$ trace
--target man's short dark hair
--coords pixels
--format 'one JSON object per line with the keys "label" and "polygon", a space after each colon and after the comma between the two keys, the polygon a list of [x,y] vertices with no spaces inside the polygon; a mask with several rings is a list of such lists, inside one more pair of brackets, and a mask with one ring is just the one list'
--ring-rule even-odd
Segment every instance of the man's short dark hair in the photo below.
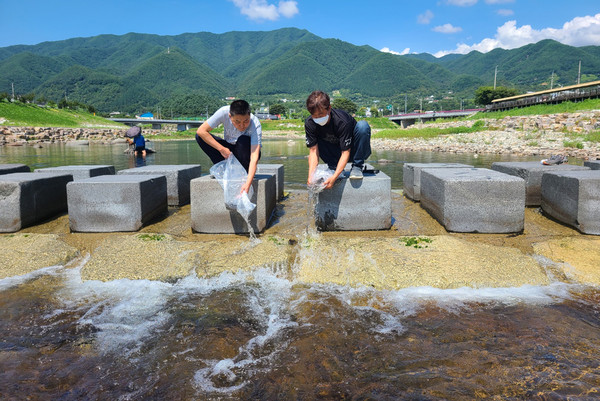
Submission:
{"label": "man's short dark hair", "polygon": [[328,110],[330,107],[330,98],[328,94],[322,91],[317,91],[312,92],[308,97],[306,101],[306,105],[307,109],[311,115],[319,111],[324,110]]}
{"label": "man's short dark hair", "polygon": [[251,113],[250,106],[248,102],[240,99],[241,100],[236,100],[231,103],[229,113],[231,116],[240,115],[250,115]]}

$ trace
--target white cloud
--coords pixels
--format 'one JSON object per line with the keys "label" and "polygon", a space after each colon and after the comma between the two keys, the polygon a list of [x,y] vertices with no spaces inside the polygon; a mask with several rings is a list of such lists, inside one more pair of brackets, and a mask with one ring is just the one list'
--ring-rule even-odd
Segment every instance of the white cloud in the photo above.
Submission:
{"label": "white cloud", "polygon": [[266,20],[274,21],[279,19],[282,16],[287,18],[291,18],[299,12],[296,1],[280,1],[277,6],[268,3],[267,0],[231,0],[235,6],[239,8],[241,13],[250,19],[259,21]]}
{"label": "white cloud", "polygon": [[510,16],[514,14],[514,11],[510,9],[499,9],[495,12],[499,15],[504,16]]}
{"label": "white cloud", "polygon": [[458,44],[456,49],[452,51],[441,51],[433,55],[439,57],[452,53],[466,54],[474,50],[486,53],[496,48],[513,49],[532,43],[536,43],[544,39],[552,39],[567,45],[575,46],[600,45],[600,13],[592,16],[577,17],[563,24],[562,28],[546,28],[539,30],[533,29],[529,24],[517,28],[516,21],[512,20],[499,27],[494,38],[487,38],[478,43],[472,45],[468,45],[463,43]]}
{"label": "white cloud", "polygon": [[434,15],[430,10],[426,10],[425,13],[418,15],[417,19],[417,23],[426,25],[430,23],[434,16]]}
{"label": "white cloud", "polygon": [[299,13],[299,12],[296,1],[280,1],[278,7],[280,14],[287,18],[290,18]]}
{"label": "white cloud", "polygon": [[447,34],[456,33],[462,31],[462,28],[458,27],[455,27],[451,24],[448,23],[443,25],[434,27],[432,30],[436,32]]}
{"label": "white cloud", "polygon": [[385,48],[380,49],[381,52],[394,54],[395,55],[402,55],[409,54],[410,52],[410,48],[406,48],[401,52],[394,51],[387,47],[383,47]]}
{"label": "white cloud", "polygon": [[478,0],[446,0],[446,3],[450,5],[460,6],[463,7],[472,6],[476,4]]}

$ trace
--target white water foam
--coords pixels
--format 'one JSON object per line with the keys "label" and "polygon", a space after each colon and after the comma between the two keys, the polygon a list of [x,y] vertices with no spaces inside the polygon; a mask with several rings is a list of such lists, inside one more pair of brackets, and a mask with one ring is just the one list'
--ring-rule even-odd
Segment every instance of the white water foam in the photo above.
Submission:
{"label": "white water foam", "polygon": [[60,265],[46,267],[23,275],[9,277],[0,279],[0,291],[6,290],[10,288],[18,286],[29,281],[45,275],[57,275],[64,267]]}
{"label": "white water foam", "polygon": [[[207,366],[195,372],[194,379],[195,385],[199,392],[233,393],[248,384],[248,380],[242,380],[239,384],[240,376],[247,377],[257,372],[268,368],[268,362],[286,349],[288,343],[278,336],[285,330],[299,325],[291,319],[288,307],[293,294],[291,281],[275,276],[272,272],[266,269],[261,269],[248,274],[248,278],[252,277],[252,281],[258,285],[246,286],[247,305],[250,309],[252,316],[258,319],[264,329],[262,333],[250,339],[247,343],[240,347],[237,357],[220,360],[207,360],[201,361]],[[213,379],[224,376],[232,385],[224,387],[216,387]],[[277,346],[265,352],[263,348],[266,344],[277,341]]]}

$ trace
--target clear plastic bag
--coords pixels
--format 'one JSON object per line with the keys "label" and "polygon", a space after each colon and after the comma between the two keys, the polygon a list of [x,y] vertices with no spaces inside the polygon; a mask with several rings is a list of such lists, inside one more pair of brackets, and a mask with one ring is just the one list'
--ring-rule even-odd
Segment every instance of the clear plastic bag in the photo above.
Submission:
{"label": "clear plastic bag", "polygon": [[319,165],[312,175],[311,179],[311,183],[308,188],[311,192],[316,193],[321,192],[325,187],[325,183],[334,173],[334,171],[330,169],[325,165]]}
{"label": "clear plastic bag", "polygon": [[250,214],[256,206],[250,200],[253,194],[253,187],[249,188],[248,193],[241,194],[241,188],[247,180],[248,175],[245,169],[232,153],[227,159],[215,164],[210,169],[210,174],[214,176],[224,190],[224,196],[225,204],[228,209],[237,210],[247,221]]}

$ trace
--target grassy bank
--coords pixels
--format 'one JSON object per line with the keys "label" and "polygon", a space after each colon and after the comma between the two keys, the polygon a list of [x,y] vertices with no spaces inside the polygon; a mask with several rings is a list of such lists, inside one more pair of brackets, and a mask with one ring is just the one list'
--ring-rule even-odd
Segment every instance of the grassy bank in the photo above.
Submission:
{"label": "grassy bank", "polygon": [[400,128],[385,129],[373,134],[373,138],[392,139],[411,139],[416,138],[431,139],[442,135],[477,132],[490,129],[485,127],[484,121],[476,121],[471,127],[465,126],[442,128],[429,127],[408,129]]}
{"label": "grassy bank", "polygon": [[557,104],[542,104],[521,108],[517,108],[505,111],[492,112],[486,113],[478,113],[469,119],[481,119],[485,118],[496,119],[500,119],[509,116],[517,116],[540,115],[566,113],[572,113],[589,110],[596,110],[600,109],[600,99],[587,99],[580,102],[564,102]]}
{"label": "grassy bank", "polygon": [[62,109],[42,107],[32,104],[0,102],[0,125],[11,126],[61,127],[70,128],[116,128],[121,129],[126,128],[126,126],[83,111],[77,111]]}

